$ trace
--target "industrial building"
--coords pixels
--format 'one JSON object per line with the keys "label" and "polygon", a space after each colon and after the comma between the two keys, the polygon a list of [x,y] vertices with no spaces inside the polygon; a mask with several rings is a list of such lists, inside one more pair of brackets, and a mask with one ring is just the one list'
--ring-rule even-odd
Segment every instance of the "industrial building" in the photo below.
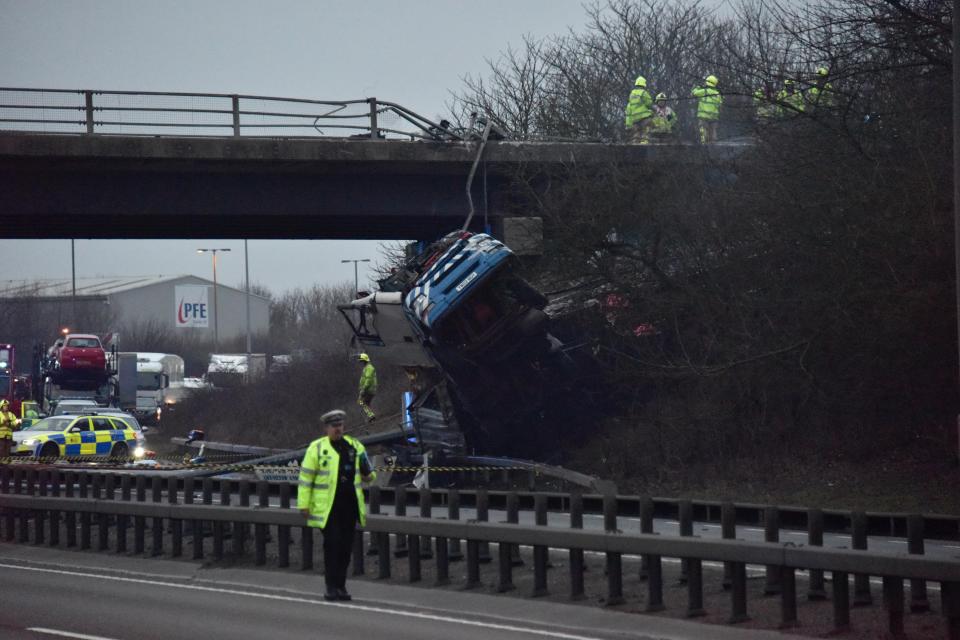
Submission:
{"label": "industrial building", "polygon": [[[216,329],[220,344],[247,333],[247,296],[245,291],[218,283],[214,294],[214,282],[192,275],[152,276],[77,278],[75,284],[69,279],[22,281],[0,281],[0,307],[15,314],[20,322],[4,322],[12,328],[30,317],[34,332],[38,322],[49,326],[49,334],[44,336],[0,336],[2,340],[11,341],[42,338],[52,339],[60,328],[68,326],[75,330],[101,334],[139,330],[149,327],[161,330],[168,330],[197,341],[213,341]],[[263,335],[269,332],[269,298],[250,293],[250,334]]]}

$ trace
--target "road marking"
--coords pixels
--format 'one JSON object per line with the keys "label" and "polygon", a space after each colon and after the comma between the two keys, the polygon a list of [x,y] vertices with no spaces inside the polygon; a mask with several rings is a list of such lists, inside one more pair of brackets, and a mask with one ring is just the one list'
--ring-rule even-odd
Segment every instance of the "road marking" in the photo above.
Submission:
{"label": "road marking", "polygon": [[79,640],[113,640],[113,639],[102,636],[83,634],[59,630],[34,627],[32,627],[25,630],[37,633],[57,636]]}
{"label": "road marking", "polygon": [[[149,585],[244,596],[280,601],[335,607],[364,612],[385,614],[418,619],[536,635],[567,640],[601,640],[594,636],[583,636],[575,634],[496,623],[491,623],[417,612],[386,609],[367,605],[350,604],[252,592],[235,589],[216,588],[203,586],[106,575],[100,574],[4,564],[0,564],[4,568],[69,576],[95,578],[120,582]],[[113,640],[108,638],[48,630],[32,629],[40,633],[59,634],[64,637],[75,638],[79,640]]]}

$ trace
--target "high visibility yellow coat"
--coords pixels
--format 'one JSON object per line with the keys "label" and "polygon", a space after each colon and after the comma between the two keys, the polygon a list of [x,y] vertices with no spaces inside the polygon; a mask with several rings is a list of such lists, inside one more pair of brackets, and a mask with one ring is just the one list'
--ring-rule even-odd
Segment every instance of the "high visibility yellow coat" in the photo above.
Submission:
{"label": "high visibility yellow coat", "polygon": [[[340,459],[339,455],[330,442],[327,436],[311,442],[301,464],[297,497],[297,508],[309,510],[308,527],[324,528],[334,501],[339,480]],[[344,439],[356,452],[353,483],[357,500],[360,525],[365,527],[366,519],[365,501],[362,487],[361,460],[366,458],[365,448],[360,442],[350,436],[344,435]],[[366,481],[371,482],[377,477],[372,470]]]}
{"label": "high visibility yellow coat", "polygon": [[14,430],[17,430],[17,418],[15,414],[8,410],[0,410],[0,439],[12,439]]}
{"label": "high visibility yellow coat", "polygon": [[625,126],[629,129],[635,124],[652,116],[653,99],[648,91],[641,87],[635,87],[631,92],[625,112]]}
{"label": "high visibility yellow coat", "polygon": [[690,94],[698,99],[697,118],[701,120],[718,120],[721,105],[723,100],[720,91],[713,87],[695,87]]}
{"label": "high visibility yellow coat", "polygon": [[374,367],[371,363],[367,363],[364,367],[362,371],[359,383],[359,393],[364,394],[375,395],[378,387],[376,372]]}
{"label": "high visibility yellow coat", "polygon": [[780,105],[781,114],[788,116],[795,115],[804,111],[804,97],[800,91],[789,92],[785,89],[779,92],[777,96],[777,100]]}

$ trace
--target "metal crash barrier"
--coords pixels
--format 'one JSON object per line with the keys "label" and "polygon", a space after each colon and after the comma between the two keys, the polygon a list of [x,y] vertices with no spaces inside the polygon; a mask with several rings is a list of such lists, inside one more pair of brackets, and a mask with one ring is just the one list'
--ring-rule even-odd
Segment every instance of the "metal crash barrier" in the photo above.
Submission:
{"label": "metal crash barrier", "polygon": [[[834,628],[841,630],[850,626],[850,575],[854,575],[854,605],[862,595],[860,577],[881,576],[889,631],[902,636],[905,616],[903,580],[925,586],[927,581],[939,582],[947,637],[960,639],[960,561],[927,558],[921,555],[879,553],[856,549],[846,550],[727,539],[711,540],[682,536],[664,536],[616,530],[616,502],[611,496],[604,499],[604,531],[583,531],[583,499],[576,493],[570,497],[571,528],[546,527],[546,496],[534,497],[535,526],[517,525],[518,495],[506,493],[507,524],[485,522],[489,498],[483,490],[476,492],[477,518],[466,522],[459,519],[459,491],[447,490],[448,520],[430,518],[431,491],[419,490],[420,516],[380,515],[380,488],[373,487],[366,531],[357,532],[354,575],[364,574],[364,535],[369,537],[377,559],[379,578],[389,577],[394,556],[390,546],[404,544],[411,583],[422,579],[421,558],[434,559],[437,585],[450,583],[449,561],[459,556],[466,560],[466,588],[480,586],[481,566],[487,545],[498,544],[497,591],[513,590],[514,551],[518,546],[533,547],[533,597],[547,594],[548,549],[569,551],[570,598],[583,597],[583,552],[606,554],[607,604],[623,602],[622,556],[639,556],[644,560],[650,612],[663,609],[663,558],[682,558],[687,590],[687,616],[703,615],[703,561],[724,562],[730,574],[730,623],[748,620],[746,565],[766,565],[768,586],[775,584],[781,603],[781,626],[788,627],[798,624],[796,574],[801,569],[820,574],[831,573]],[[134,553],[182,555],[186,525],[194,559],[223,558],[228,528],[235,555],[244,554],[252,526],[255,564],[266,565],[268,535],[275,529],[278,567],[289,567],[292,529],[300,531],[301,568],[313,569],[314,530],[306,527],[302,515],[291,507],[291,486],[280,484],[279,507],[270,506],[270,483],[220,481],[216,505],[213,478],[184,478],[0,467],[0,531],[4,540],[58,546],[64,533],[66,546],[126,553],[132,528]],[[466,554],[459,554],[461,540],[466,542]],[[212,547],[204,544],[209,529]]]}

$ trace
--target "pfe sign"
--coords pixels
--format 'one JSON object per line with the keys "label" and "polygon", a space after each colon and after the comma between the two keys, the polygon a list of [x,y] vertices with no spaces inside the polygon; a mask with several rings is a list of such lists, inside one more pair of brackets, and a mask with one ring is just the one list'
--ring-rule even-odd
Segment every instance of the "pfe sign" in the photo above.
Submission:
{"label": "pfe sign", "polygon": [[211,311],[208,301],[208,287],[204,285],[180,285],[175,287],[175,326],[179,328],[208,328]]}

